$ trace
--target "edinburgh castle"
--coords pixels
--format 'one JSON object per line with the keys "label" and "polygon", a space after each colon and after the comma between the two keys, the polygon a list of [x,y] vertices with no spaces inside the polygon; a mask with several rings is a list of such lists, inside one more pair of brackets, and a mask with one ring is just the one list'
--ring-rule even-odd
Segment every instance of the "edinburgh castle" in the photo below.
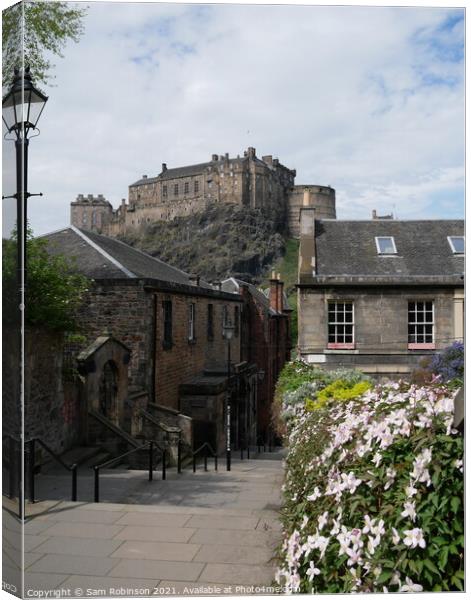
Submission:
{"label": "edinburgh castle", "polygon": [[145,176],[129,186],[128,203],[124,199],[116,211],[102,195],[78,195],[76,201],[71,203],[71,224],[82,229],[95,231],[112,237],[125,234],[154,221],[167,221],[201,211],[213,204],[232,204],[262,209],[276,215],[277,220],[284,224],[287,235],[291,237],[299,237],[299,210],[302,205],[315,207],[317,218],[336,218],[335,199],[335,190],[329,186],[309,185],[294,185],[296,171],[286,167],[270,155],[257,158],[255,148],[249,147],[242,157],[230,158],[229,154],[221,155],[213,154],[209,162],[169,169],[164,162],[160,174],[154,177]]}

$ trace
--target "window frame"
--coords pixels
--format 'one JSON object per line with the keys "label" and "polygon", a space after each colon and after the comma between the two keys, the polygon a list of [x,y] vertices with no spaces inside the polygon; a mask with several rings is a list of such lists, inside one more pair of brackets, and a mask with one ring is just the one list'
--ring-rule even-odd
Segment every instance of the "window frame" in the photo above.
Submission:
{"label": "window frame", "polygon": [[[327,349],[340,350],[352,350],[356,348],[355,335],[355,306],[353,300],[346,300],[332,299],[327,301]],[[344,341],[338,341],[339,334],[336,328],[334,334],[335,340],[331,342],[330,338],[331,336],[329,332],[330,327],[333,326],[334,328],[347,326],[347,325],[352,327],[351,337],[352,341],[346,342],[345,337],[350,334],[345,334],[345,328],[343,334]],[[343,311],[344,319],[343,321],[337,321],[338,307],[339,303],[344,305]],[[348,312],[344,306],[351,303],[351,310],[352,318],[351,322],[346,321],[345,316]],[[329,314],[333,311],[329,310],[332,305],[335,305],[335,321],[330,321]]]}
{"label": "window frame", "polygon": [[179,185],[180,184],[176,183],[174,185],[174,197],[178,197],[179,195]]}
{"label": "window frame", "polygon": [[[377,254],[381,256],[393,256],[397,255],[397,248],[395,242],[394,236],[375,236],[375,241],[377,250]],[[380,244],[379,240],[385,240],[383,239],[391,240],[394,251],[392,252],[385,252],[381,251]]]}
{"label": "window frame", "polygon": [[212,303],[208,303],[207,308],[207,340],[209,341],[213,341],[214,339],[214,304]]}
{"label": "window frame", "polygon": [[[407,324],[408,328],[407,335],[407,346],[408,350],[432,350],[436,349],[435,338],[435,303],[433,299],[409,299],[407,306]],[[426,341],[420,342],[416,340],[421,336],[426,340],[428,335],[425,330],[425,326],[431,326],[432,330],[431,335],[431,341]],[[415,304],[415,310],[413,311],[415,315],[415,320],[410,322],[410,313],[412,312],[410,308],[411,304]],[[432,312],[432,321],[427,321],[425,316],[428,312]],[[417,308],[417,303],[424,303],[424,308],[419,312]],[[424,317],[424,321],[418,321],[417,318],[419,313],[423,313]],[[416,328],[414,335],[409,332],[410,326]],[[431,311],[427,310],[426,303],[430,303],[432,308]],[[422,333],[418,335],[417,330],[418,327],[422,327]],[[412,342],[411,340],[411,335],[415,338]]]}
{"label": "window frame", "polygon": [[[465,253],[465,236],[460,236],[456,235],[454,236],[447,236],[447,239],[452,251],[454,255],[464,255]],[[457,238],[463,240],[463,250],[462,252],[455,249],[454,242],[453,240]]]}

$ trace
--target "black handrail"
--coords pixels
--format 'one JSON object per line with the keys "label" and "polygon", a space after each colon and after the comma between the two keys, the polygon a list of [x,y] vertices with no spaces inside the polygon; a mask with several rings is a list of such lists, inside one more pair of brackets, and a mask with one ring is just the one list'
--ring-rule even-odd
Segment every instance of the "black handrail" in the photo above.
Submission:
{"label": "black handrail", "polygon": [[[217,455],[209,443],[206,442],[199,447],[199,448],[192,452],[193,460],[193,472],[196,472],[196,457],[203,449],[209,449],[210,456],[214,457],[214,467],[216,472],[218,469],[218,459]],[[207,465],[208,451],[206,450],[204,457],[204,470],[207,471]]]}
{"label": "black handrail", "polygon": [[162,453],[162,480],[166,480],[166,472],[167,452],[165,448],[161,448],[158,443],[151,441],[149,443],[133,449],[119,456],[97,465],[92,466],[94,473],[94,502],[99,503],[99,473],[100,469],[108,467],[115,463],[132,454],[139,451],[148,450],[148,480],[152,482],[154,467],[153,460],[154,446]]}
{"label": "black handrail", "polygon": [[72,489],[71,500],[75,502],[77,499],[77,471],[78,465],[76,464],[69,465],[64,462],[57,453],[56,453],[44,442],[39,438],[33,438],[25,443],[28,444],[30,457],[29,464],[29,495],[31,504],[35,502],[35,446],[36,442],[46,450],[52,457],[55,461],[72,474]]}

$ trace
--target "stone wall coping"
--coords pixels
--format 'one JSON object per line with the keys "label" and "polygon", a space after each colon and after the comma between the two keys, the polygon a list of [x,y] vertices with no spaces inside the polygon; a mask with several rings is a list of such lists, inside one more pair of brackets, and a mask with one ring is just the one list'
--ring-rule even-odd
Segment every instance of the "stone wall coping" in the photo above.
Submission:
{"label": "stone wall coping", "polygon": [[401,286],[413,286],[422,285],[464,287],[464,280],[461,275],[443,276],[407,276],[401,277],[397,276],[385,277],[362,275],[348,276],[350,275],[328,276],[308,276],[304,275],[299,278],[300,279],[296,286],[298,288],[329,286],[344,286],[347,284],[353,286],[361,286],[388,285],[396,287]]}

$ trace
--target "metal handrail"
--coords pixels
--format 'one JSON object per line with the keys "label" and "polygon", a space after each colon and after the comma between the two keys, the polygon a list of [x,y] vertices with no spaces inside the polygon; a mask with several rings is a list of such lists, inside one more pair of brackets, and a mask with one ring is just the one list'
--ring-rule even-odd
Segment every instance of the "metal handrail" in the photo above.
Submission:
{"label": "metal handrail", "polygon": [[29,465],[29,498],[31,503],[35,503],[35,446],[36,442],[46,450],[52,457],[55,461],[72,474],[72,488],[71,499],[73,502],[77,501],[77,470],[78,466],[76,463],[69,465],[64,462],[57,453],[56,453],[44,442],[39,438],[34,438],[27,441],[26,443],[29,447],[30,460]]}
{"label": "metal handrail", "polygon": [[153,481],[153,473],[154,469],[153,460],[154,446],[162,453],[162,480],[166,480],[166,473],[167,451],[154,441],[147,442],[149,443],[133,449],[119,456],[97,465],[91,467],[94,471],[94,502],[99,503],[99,475],[100,469],[107,467],[138,451],[148,450],[148,458],[149,462],[148,467],[148,480]]}
{"label": "metal handrail", "polygon": [[[203,449],[207,448],[210,452],[210,456],[214,457],[214,467],[216,472],[218,469],[218,459],[217,455],[209,443],[206,442],[199,447],[199,448],[192,452],[193,460],[193,472],[196,472],[196,457]],[[207,464],[208,452],[206,452],[204,456],[204,471],[208,471]]]}

